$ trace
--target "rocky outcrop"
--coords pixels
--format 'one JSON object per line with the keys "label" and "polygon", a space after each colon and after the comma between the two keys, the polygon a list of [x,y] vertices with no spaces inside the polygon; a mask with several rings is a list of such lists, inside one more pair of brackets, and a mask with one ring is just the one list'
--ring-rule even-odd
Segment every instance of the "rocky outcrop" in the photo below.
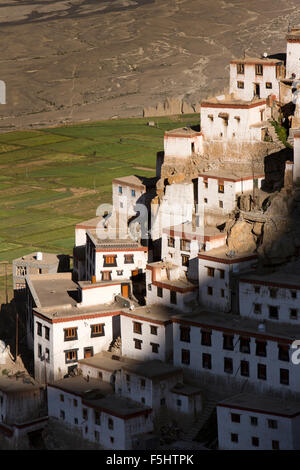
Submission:
{"label": "rocky outcrop", "polygon": [[195,104],[191,104],[179,98],[174,97],[172,98],[167,98],[163,103],[159,103],[155,106],[151,106],[143,108],[143,117],[168,116],[172,115],[185,114],[191,114],[200,112],[200,103]]}
{"label": "rocky outcrop", "polygon": [[227,241],[228,248],[233,251],[239,253],[250,251],[256,251],[256,238],[252,231],[252,224],[245,221],[238,220],[232,227],[229,234]]}

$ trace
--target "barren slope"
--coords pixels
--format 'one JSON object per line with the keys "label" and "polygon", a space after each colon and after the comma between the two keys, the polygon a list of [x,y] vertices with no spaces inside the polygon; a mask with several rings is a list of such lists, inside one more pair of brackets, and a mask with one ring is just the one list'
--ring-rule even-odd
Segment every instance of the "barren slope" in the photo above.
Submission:
{"label": "barren slope", "polygon": [[7,83],[7,105],[0,105],[0,130],[91,119],[95,120],[119,116],[141,116],[143,106],[155,105],[167,96],[184,97],[193,104],[209,94],[222,90],[227,84],[228,63],[231,58],[239,56],[246,50],[248,54],[267,52],[277,53],[285,50],[285,34],[289,23],[300,23],[300,13],[297,9],[298,0],[244,0],[228,2],[221,0],[210,2],[203,0],[4,0],[0,6],[1,68],[0,78]]}

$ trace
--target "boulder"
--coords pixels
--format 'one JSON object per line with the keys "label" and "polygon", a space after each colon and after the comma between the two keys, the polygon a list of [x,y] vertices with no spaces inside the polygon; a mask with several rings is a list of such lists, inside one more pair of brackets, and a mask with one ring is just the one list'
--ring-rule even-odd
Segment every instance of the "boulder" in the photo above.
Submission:
{"label": "boulder", "polygon": [[232,227],[229,235],[227,240],[228,248],[233,251],[241,253],[243,252],[254,251],[256,250],[256,244],[254,236],[252,232],[252,224],[244,221],[237,221]]}

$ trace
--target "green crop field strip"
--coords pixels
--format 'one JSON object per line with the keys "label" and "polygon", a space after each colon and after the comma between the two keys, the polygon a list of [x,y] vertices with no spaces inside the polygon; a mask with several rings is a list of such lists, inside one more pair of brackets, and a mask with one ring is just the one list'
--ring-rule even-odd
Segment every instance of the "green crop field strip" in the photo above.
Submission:
{"label": "green crop field strip", "polygon": [[[75,224],[81,221],[95,216],[98,205],[105,202],[111,202],[111,179],[136,174],[150,177],[155,175],[156,153],[163,150],[163,131],[186,125],[196,125],[200,122],[197,114],[170,117],[154,118],[156,127],[147,126],[147,118],[111,120],[31,131],[17,131],[0,135],[0,261],[7,261],[11,263],[13,259],[37,250],[59,253],[72,254]],[[0,304],[3,300],[4,277],[4,267],[0,264]],[[8,281],[11,295],[11,275]]]}

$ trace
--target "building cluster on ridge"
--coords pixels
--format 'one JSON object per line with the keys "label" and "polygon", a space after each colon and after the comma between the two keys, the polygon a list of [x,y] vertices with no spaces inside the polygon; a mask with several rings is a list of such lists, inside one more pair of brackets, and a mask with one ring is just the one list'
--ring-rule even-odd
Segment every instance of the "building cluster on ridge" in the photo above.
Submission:
{"label": "building cluster on ridge", "polygon": [[[265,262],[266,233],[270,230],[271,191],[297,199],[297,186],[300,175],[300,104],[297,97],[297,81],[300,77],[300,26],[288,32],[286,59],[263,56],[230,61],[230,94],[207,99],[201,104],[200,129],[187,127],[166,132],[164,138],[164,152],[157,155],[156,178],[132,176],[112,180],[113,203],[111,212],[105,209],[95,218],[76,225],[72,272],[59,268],[59,261],[46,253],[37,253],[14,261],[14,286],[16,295],[26,306],[27,343],[34,357],[34,379],[47,386],[48,416],[79,430],[84,438],[108,449],[133,449],[157,447],[159,437],[154,426],[159,417],[176,415],[199,425],[191,439],[195,437],[208,420],[201,419],[211,396],[216,396],[218,434],[213,444],[221,449],[300,449],[299,365],[291,360],[294,340],[300,339],[300,292],[298,247],[282,262]],[[279,119],[289,130],[290,150],[277,140],[272,122]],[[1,425],[6,426],[0,409]]]}

